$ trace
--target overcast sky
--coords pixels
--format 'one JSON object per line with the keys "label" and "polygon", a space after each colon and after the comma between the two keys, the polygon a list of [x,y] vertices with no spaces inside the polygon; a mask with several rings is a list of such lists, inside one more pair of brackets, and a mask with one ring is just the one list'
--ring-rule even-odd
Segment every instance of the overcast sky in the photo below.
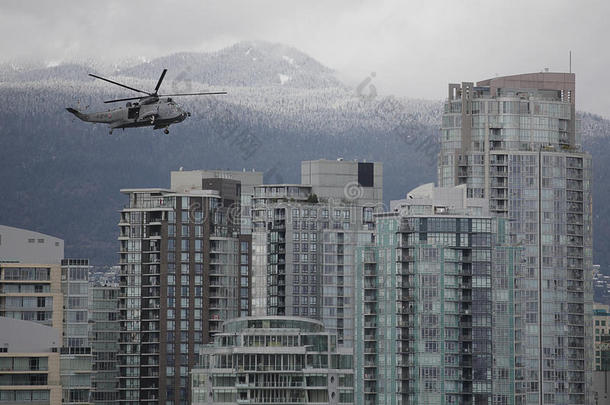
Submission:
{"label": "overcast sky", "polygon": [[379,94],[396,94],[413,98],[440,99],[445,97],[448,82],[475,81],[501,75],[540,71],[547,67],[552,71],[569,71],[568,54],[572,49],[572,70],[577,76],[577,108],[610,117],[610,81],[604,79],[610,66],[610,1],[563,0],[459,1],[359,0],[323,1],[306,0],[138,1],[23,1],[1,0],[0,5],[0,62],[37,58],[49,63],[59,63],[80,58],[100,58],[116,60],[137,56],[150,58],[180,51],[213,51],[242,40],[263,40],[288,44],[302,50],[338,72],[345,81],[355,86],[372,72],[377,73],[373,82]]}

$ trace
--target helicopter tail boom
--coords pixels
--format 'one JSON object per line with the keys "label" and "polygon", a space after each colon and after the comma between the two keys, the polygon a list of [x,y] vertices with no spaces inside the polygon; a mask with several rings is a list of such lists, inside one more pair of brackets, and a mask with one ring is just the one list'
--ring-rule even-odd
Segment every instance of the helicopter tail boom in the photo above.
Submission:
{"label": "helicopter tail boom", "polygon": [[87,115],[80,112],[75,109],[71,108],[66,108],[67,111],[73,114],[80,119],[84,121],[88,121],[88,117]]}

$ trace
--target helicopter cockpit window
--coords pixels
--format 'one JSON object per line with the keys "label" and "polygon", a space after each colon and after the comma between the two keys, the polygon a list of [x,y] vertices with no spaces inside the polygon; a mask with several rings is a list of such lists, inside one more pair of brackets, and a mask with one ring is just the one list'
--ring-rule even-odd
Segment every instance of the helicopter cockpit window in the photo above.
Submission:
{"label": "helicopter cockpit window", "polygon": [[128,109],[128,119],[137,119],[139,114],[140,107],[139,106],[135,106]]}

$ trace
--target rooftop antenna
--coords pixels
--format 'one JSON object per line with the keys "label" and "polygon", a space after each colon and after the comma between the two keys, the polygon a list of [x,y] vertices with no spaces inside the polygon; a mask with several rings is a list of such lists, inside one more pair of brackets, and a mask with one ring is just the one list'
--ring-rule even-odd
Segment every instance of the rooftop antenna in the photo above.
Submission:
{"label": "rooftop antenna", "polygon": [[571,71],[571,64],[572,60],[571,55],[572,57],[571,53],[571,49],[569,52],[569,73],[573,73]]}

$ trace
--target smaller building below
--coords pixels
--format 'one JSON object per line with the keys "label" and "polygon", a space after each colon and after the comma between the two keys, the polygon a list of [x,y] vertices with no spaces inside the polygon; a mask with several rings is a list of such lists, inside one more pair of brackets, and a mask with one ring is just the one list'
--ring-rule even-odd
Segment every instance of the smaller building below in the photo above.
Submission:
{"label": "smaller building below", "polygon": [[350,349],[338,347],[336,336],[325,331],[322,322],[303,318],[266,316],[268,317],[243,317],[224,322],[222,333],[216,334],[214,343],[202,347],[198,366],[192,370],[191,383],[193,404],[229,404],[271,403],[280,404],[303,403],[330,404],[353,404],[353,355]]}
{"label": "smaller building below", "polygon": [[595,342],[595,358],[594,371],[610,371],[610,306],[596,303],[594,305],[594,315],[593,313],[595,332],[594,336]]}
{"label": "smaller building below", "polygon": [[0,404],[18,404],[22,403],[39,404],[61,404],[62,390],[60,379],[60,362],[58,349],[61,343],[60,330],[34,322],[0,316]]}

